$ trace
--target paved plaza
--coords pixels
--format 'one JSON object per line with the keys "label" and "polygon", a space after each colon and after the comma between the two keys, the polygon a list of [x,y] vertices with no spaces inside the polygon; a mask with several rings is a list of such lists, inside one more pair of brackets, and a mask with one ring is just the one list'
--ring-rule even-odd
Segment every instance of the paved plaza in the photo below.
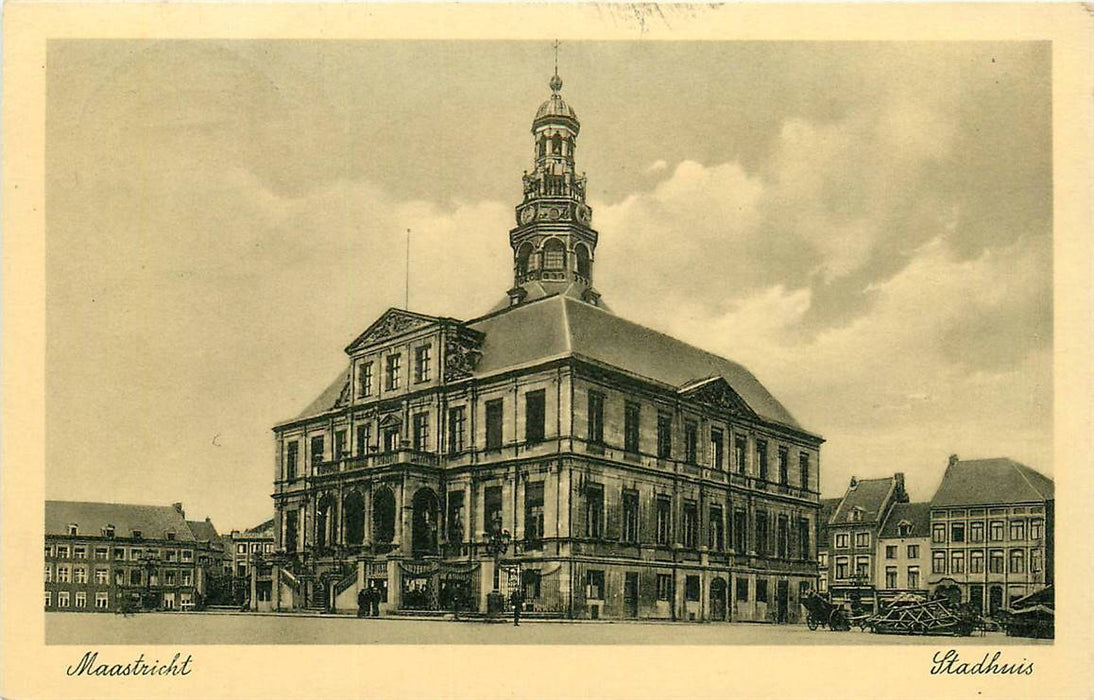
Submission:
{"label": "paved plaza", "polygon": [[880,635],[856,630],[847,632],[809,631],[805,625],[780,625],[737,623],[705,623],[523,621],[518,628],[509,623],[396,618],[359,619],[347,616],[322,616],[210,613],[145,613],[125,617],[116,614],[88,613],[46,613],[46,643],[51,644],[527,644],[794,645],[822,644],[833,645],[989,645],[1051,644],[1050,640],[1016,639],[994,632],[957,640],[951,637]]}

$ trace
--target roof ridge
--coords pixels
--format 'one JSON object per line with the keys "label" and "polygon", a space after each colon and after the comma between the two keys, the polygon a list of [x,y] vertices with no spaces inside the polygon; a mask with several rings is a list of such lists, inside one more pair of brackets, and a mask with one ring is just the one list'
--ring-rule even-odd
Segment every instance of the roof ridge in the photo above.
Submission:
{"label": "roof ridge", "polygon": [[1045,498],[1045,494],[1043,494],[1041,490],[1034,485],[1025,472],[1025,470],[1030,468],[1008,457],[1006,458],[1011,464],[1012,468],[1014,468],[1031,489],[1041,498]]}

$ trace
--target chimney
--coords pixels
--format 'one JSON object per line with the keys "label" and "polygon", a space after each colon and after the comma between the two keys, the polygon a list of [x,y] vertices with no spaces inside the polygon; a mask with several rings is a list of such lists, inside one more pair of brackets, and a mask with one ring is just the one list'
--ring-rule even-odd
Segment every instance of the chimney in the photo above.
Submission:
{"label": "chimney", "polygon": [[894,498],[897,502],[904,503],[908,502],[908,497],[905,488],[905,476],[903,472],[894,473],[895,490],[894,488]]}
{"label": "chimney", "polygon": [[958,463],[959,459],[957,454],[951,454],[948,461],[948,468],[954,466]]}
{"label": "chimney", "polygon": [[852,490],[856,488],[858,483],[857,477],[853,476],[850,479],[849,488]]}
{"label": "chimney", "polygon": [[183,508],[183,504],[181,502],[177,502],[172,504],[173,508],[185,519],[185,512]]}

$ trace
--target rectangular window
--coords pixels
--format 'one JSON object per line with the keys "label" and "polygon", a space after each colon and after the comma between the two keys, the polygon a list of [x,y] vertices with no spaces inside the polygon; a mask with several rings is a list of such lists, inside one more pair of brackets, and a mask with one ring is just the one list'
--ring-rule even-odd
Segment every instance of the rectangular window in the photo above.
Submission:
{"label": "rectangular window", "polygon": [[909,566],[907,569],[908,589],[919,589],[919,582],[920,570],[918,566]]}
{"label": "rectangular window", "polygon": [[313,466],[323,462],[324,452],[324,443],[325,441],[323,436],[316,436],[311,439],[311,457]]}
{"label": "rectangular window", "polygon": [[108,560],[109,551],[107,547],[96,547],[95,549],[94,558],[97,560]]}
{"label": "rectangular window", "polygon": [[885,559],[897,559],[897,545],[886,545],[885,550]]}
{"label": "rectangular window", "polygon": [[70,593],[67,591],[58,591],[58,607],[69,607],[70,599]]}
{"label": "rectangular window", "polygon": [[637,491],[625,490],[622,495],[623,517],[623,529],[622,538],[624,542],[631,543],[637,543],[639,538],[639,495]]}
{"label": "rectangular window", "polygon": [[120,586],[125,584],[124,570],[118,569],[114,571],[114,584]]}
{"label": "rectangular window", "polygon": [[1031,573],[1039,573],[1043,570],[1042,551],[1039,549],[1034,549],[1030,551],[1030,556],[1029,560]]}
{"label": "rectangular window", "polygon": [[683,505],[682,517],[683,537],[683,545],[687,548],[697,548],[698,516],[697,504],[693,501],[685,501]]}
{"label": "rectangular window", "polygon": [[685,599],[688,601],[698,601],[700,598],[701,588],[700,581],[700,577],[696,575],[687,575],[685,578]]}
{"label": "rectangular window", "polygon": [[371,441],[371,424],[365,423],[356,426],[356,455],[361,456],[366,455],[369,450],[369,444]]}
{"label": "rectangular window", "polygon": [[177,559],[177,552],[174,550],[167,550],[165,553],[165,558],[167,562],[175,562]]}
{"label": "rectangular window", "polygon": [[768,581],[763,578],[758,578],[756,581],[756,602],[761,603],[768,603]]}
{"label": "rectangular window", "polygon": [[182,571],[182,586],[192,586],[192,571]]}
{"label": "rectangular window", "polygon": [[855,544],[856,548],[866,548],[870,547],[870,542],[871,536],[869,532],[857,532],[855,535]]}
{"label": "rectangular window", "polygon": [[810,488],[810,455],[802,451],[799,455],[799,476],[801,488],[807,490]]}
{"label": "rectangular window", "polygon": [[970,523],[969,528],[969,541],[976,543],[984,541],[984,521],[975,521]]}
{"label": "rectangular window", "polygon": [[946,562],[945,552],[941,551],[936,551],[932,553],[932,574],[945,574]]}
{"label": "rectangular window", "polygon": [[525,522],[524,526],[525,532],[526,547],[540,548],[544,532],[544,481],[525,483]]}
{"label": "rectangular window", "polygon": [[461,453],[465,448],[466,419],[465,406],[457,406],[449,409],[448,440],[448,444],[449,454],[454,455]]}
{"label": "rectangular window", "polygon": [[543,441],[545,437],[545,390],[537,390],[525,393],[525,441],[529,443],[537,443]]}
{"label": "rectangular window", "polygon": [[1025,554],[1023,549],[1012,549],[1010,553],[1010,573],[1025,573]]}
{"label": "rectangular window", "polygon": [[744,475],[747,471],[746,457],[747,453],[747,440],[743,437],[736,437],[734,442],[735,460],[735,466],[738,474]]}
{"label": "rectangular window", "polygon": [[1025,521],[1021,520],[1015,520],[1010,522],[1010,541],[1021,541],[1025,540]]}
{"label": "rectangular window", "polygon": [[289,481],[293,481],[297,478],[298,464],[298,442],[292,441],[287,443],[285,479]]}
{"label": "rectangular window", "polygon": [[45,607],[52,607],[52,591],[45,591]]}
{"label": "rectangular window", "polygon": [[657,425],[658,457],[662,459],[667,459],[671,458],[672,452],[672,418],[670,414],[664,413],[659,413]]}
{"label": "rectangular window", "polygon": [[603,486],[599,484],[589,484],[586,488],[586,537],[593,539],[601,539],[604,535],[604,497]]}
{"label": "rectangular window", "polygon": [[413,446],[415,450],[420,452],[428,450],[429,436],[429,414],[424,412],[414,414],[412,421],[412,432]]}
{"label": "rectangular window", "polygon": [[106,592],[97,592],[95,600],[95,607],[98,609],[105,609],[109,607],[109,594]]}
{"label": "rectangular window", "polygon": [[59,565],[57,568],[57,581],[61,583],[65,583],[70,582],[70,570],[69,566],[65,565]]}
{"label": "rectangular window", "polygon": [[950,534],[952,543],[965,543],[965,523],[952,523]]}
{"label": "rectangular window", "polygon": [[736,599],[741,602],[747,602],[749,599],[749,583],[747,578],[738,576],[736,580]]}
{"label": "rectangular window", "polygon": [[1039,519],[1030,520],[1030,539],[1036,541],[1043,539],[1043,521]]}
{"label": "rectangular window", "polygon": [[989,554],[989,559],[990,573],[995,574],[1000,574],[1004,573],[1004,555],[1003,550],[991,550]]}
{"label": "rectangular window", "polygon": [[670,498],[665,496],[657,497],[656,505],[657,519],[657,543],[660,545],[667,545],[671,544],[672,530],[672,506]]}
{"label": "rectangular window", "polygon": [[697,452],[698,430],[696,423],[689,421],[685,423],[685,461],[689,464],[697,464]]}
{"label": "rectangular window", "polygon": [[897,588],[897,567],[886,567],[885,574],[885,584],[886,588],[893,589]]}
{"label": "rectangular window", "polygon": [[747,512],[742,509],[734,511],[733,535],[735,542],[735,549],[738,554],[745,554],[748,550],[748,521]]}
{"label": "rectangular window", "polygon": [[640,452],[640,404],[633,402],[627,402],[625,405],[624,438],[624,447],[627,452],[636,453]]}
{"label": "rectangular window", "polygon": [[501,449],[503,442],[503,399],[494,399],[486,402],[485,406],[486,420],[486,449]]}
{"label": "rectangular window", "polygon": [[847,579],[849,576],[849,558],[844,556],[836,557],[835,561],[836,579]]}
{"label": "rectangular window", "polygon": [[431,345],[425,345],[415,348],[415,383],[428,382],[431,377]]}
{"label": "rectangular window", "polygon": [[756,440],[756,457],[758,468],[758,478],[763,481],[768,481],[767,442],[762,440]]}
{"label": "rectangular window", "polygon": [[57,545],[57,558],[69,558],[69,547],[66,545]]}
{"label": "rectangular window", "polygon": [[990,541],[1002,541],[1004,538],[1004,525],[1003,521],[990,521],[989,529]]}
{"label": "rectangular window", "polygon": [[394,391],[399,389],[400,385],[401,354],[393,354],[386,357],[385,378],[385,387],[387,391]]}
{"label": "rectangular window", "polygon": [[87,582],[87,568],[83,566],[73,567],[73,573],[74,583],[78,583],[82,584]]}
{"label": "rectangular window", "polygon": [[761,556],[769,553],[768,530],[768,520],[766,512],[756,512],[755,536],[756,552]]}
{"label": "rectangular window", "polygon": [[723,510],[721,506],[713,505],[710,507],[709,546],[713,551],[722,551],[724,548],[724,523]]}
{"label": "rectangular window", "polygon": [[52,578],[52,568],[47,564],[44,568],[44,579],[46,583],[51,582]]}
{"label": "rectangular window", "polygon": [[671,574],[657,574],[657,600],[662,601],[669,601],[672,599],[673,587],[673,580]]}
{"label": "rectangular window", "polygon": [[371,395],[373,391],[373,362],[365,362],[360,365],[358,373],[358,397],[366,397]]}
{"label": "rectangular window", "polygon": [[588,425],[587,438],[590,443],[597,444],[603,444],[604,438],[604,395],[596,391],[590,390],[588,393]]}
{"label": "rectangular window", "polygon": [[448,541],[454,543],[459,543],[464,541],[465,529],[464,531],[465,513],[465,495],[463,491],[453,491],[448,493],[448,523],[447,527]]}
{"label": "rectangular window", "polygon": [[587,598],[594,600],[604,600],[604,574],[603,570],[588,570],[586,578],[587,590]]}
{"label": "rectangular window", "polygon": [[807,559],[811,558],[810,536],[811,530],[811,524],[809,518],[800,518],[798,522],[799,537],[799,558],[803,559]]}
{"label": "rectangular window", "polygon": [[840,549],[844,549],[848,548],[849,544],[849,537],[848,533],[844,532],[840,532],[835,535],[835,547]]}
{"label": "rectangular window", "polygon": [[710,451],[710,464],[711,468],[719,471],[723,469],[724,453],[724,438],[723,431],[718,428],[711,428]]}
{"label": "rectangular window", "polygon": [[87,559],[87,548],[84,546],[74,546],[73,551],[73,559]]}
{"label": "rectangular window", "polygon": [[980,550],[974,550],[969,552],[969,569],[970,573],[981,574],[984,572],[984,553]]}
{"label": "rectangular window", "polygon": [[907,545],[906,555],[908,559],[917,559],[919,556],[919,545],[912,545]]}
{"label": "rectangular window", "polygon": [[495,525],[501,526],[502,522],[502,490],[500,486],[489,486],[484,491],[484,528],[485,532],[490,533]]}
{"label": "rectangular window", "polygon": [[129,581],[130,585],[140,585],[142,582],[141,569],[131,569],[129,572]]}
{"label": "rectangular window", "polygon": [[788,448],[784,447],[778,447],[779,484],[786,485],[789,483]]}
{"label": "rectangular window", "polygon": [[964,551],[952,551],[950,559],[950,573],[955,574],[964,573],[965,567],[965,555]]}
{"label": "rectangular window", "polygon": [[856,577],[869,577],[870,560],[868,556],[856,556],[855,573]]}
{"label": "rectangular window", "polygon": [[95,583],[99,585],[108,585],[108,569],[99,568],[95,570]]}
{"label": "rectangular window", "polygon": [[789,558],[789,522],[787,516],[781,515],[777,517],[776,534],[776,553],[779,558]]}
{"label": "rectangular window", "polygon": [[818,552],[818,562],[819,568],[824,569],[828,569],[828,564],[829,558],[827,552]]}
{"label": "rectangular window", "polygon": [[942,523],[937,523],[932,526],[932,543],[939,544],[944,544],[946,541],[946,525]]}
{"label": "rectangular window", "polygon": [[336,459],[340,459],[343,457],[348,455],[347,440],[347,434],[345,430],[339,430],[335,432],[334,457]]}
{"label": "rectangular window", "polygon": [[172,570],[166,570],[164,574],[165,585],[172,586],[176,584],[176,571]]}

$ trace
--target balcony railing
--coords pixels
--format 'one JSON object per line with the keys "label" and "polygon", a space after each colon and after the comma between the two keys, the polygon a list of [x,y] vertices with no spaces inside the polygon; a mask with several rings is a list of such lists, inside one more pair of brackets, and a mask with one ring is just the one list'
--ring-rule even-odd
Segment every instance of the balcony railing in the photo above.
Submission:
{"label": "balcony railing", "polygon": [[338,459],[322,462],[315,466],[315,476],[325,476],[341,472],[403,464],[409,464],[418,466],[437,467],[440,463],[440,458],[437,454],[406,448],[401,448],[397,450],[365,455],[344,455]]}

